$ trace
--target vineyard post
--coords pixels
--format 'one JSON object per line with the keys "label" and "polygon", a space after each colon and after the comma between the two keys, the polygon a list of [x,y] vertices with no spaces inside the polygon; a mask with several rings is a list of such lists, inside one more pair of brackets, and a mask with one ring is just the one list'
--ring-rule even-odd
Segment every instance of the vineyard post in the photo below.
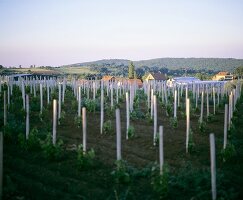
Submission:
{"label": "vineyard post", "polygon": [[188,148],[189,140],[190,134],[189,136],[190,132],[190,100],[188,97],[186,100],[186,153],[188,153]]}
{"label": "vineyard post", "polygon": [[2,199],[2,190],[3,184],[2,186],[3,180],[3,134],[4,133],[0,132],[0,199]]}
{"label": "vineyard post", "polygon": [[159,149],[160,165],[160,174],[161,176],[163,172],[164,158],[163,142],[163,126],[160,126],[159,129]]}
{"label": "vineyard post", "polygon": [[26,95],[26,139],[30,138],[29,137],[29,132],[30,128],[29,121],[29,95]]}
{"label": "vineyard post", "polygon": [[176,119],[177,115],[177,89],[175,89],[174,94],[174,119]]}
{"label": "vineyard post", "polygon": [[4,90],[4,126],[8,125],[7,124],[7,109],[6,96],[6,90]]}
{"label": "vineyard post", "polygon": [[87,139],[86,141],[87,133],[87,126],[86,113],[86,109],[84,106],[82,109],[82,120],[83,134],[83,150],[84,154],[86,151],[86,143]]}
{"label": "vineyard post", "polygon": [[53,101],[53,145],[57,144],[56,143],[56,133],[57,119],[57,101],[55,98]]}
{"label": "vineyard post", "polygon": [[130,116],[129,101],[129,95],[127,91],[126,93],[126,116],[127,120],[126,127],[126,139],[128,139],[128,134],[130,123]]}
{"label": "vineyard post", "polygon": [[216,200],[216,164],[215,147],[215,137],[213,133],[211,133],[210,136],[210,150],[211,166],[211,179],[212,195],[212,200]]}
{"label": "vineyard post", "polygon": [[223,149],[225,149],[227,144],[227,123],[228,109],[228,104],[225,104],[225,109],[224,124],[224,138]]}
{"label": "vineyard post", "polygon": [[101,118],[100,131],[101,135],[103,133],[103,129],[104,117],[104,95],[103,82],[101,84]]}
{"label": "vineyard post", "polygon": [[41,83],[40,85],[40,113],[42,113],[43,109],[43,87]]}
{"label": "vineyard post", "polygon": [[58,105],[58,124],[60,125],[61,111],[61,103],[62,105],[61,98],[61,86],[60,82],[58,86],[59,88],[59,92]]}
{"label": "vineyard post", "polygon": [[117,159],[118,161],[121,160],[121,127],[120,114],[120,110],[118,109],[116,109],[116,134],[117,150]]}
{"label": "vineyard post", "polygon": [[154,143],[153,143],[155,147],[156,143],[157,131],[157,100],[156,95],[153,95],[153,99],[154,103],[153,102],[154,108],[154,132],[153,137]]}
{"label": "vineyard post", "polygon": [[204,122],[203,121],[203,114],[204,100],[204,91],[202,91],[201,96],[201,108],[200,119],[200,123]]}

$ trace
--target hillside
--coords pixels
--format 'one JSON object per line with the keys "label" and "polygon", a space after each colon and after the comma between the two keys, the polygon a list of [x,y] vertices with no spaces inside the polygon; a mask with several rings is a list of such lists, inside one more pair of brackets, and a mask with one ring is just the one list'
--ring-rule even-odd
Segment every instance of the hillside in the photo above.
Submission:
{"label": "hillside", "polygon": [[[135,66],[138,68],[155,68],[166,68],[169,70],[188,69],[208,71],[210,70],[217,71],[228,71],[233,72],[236,67],[243,66],[243,59],[225,58],[158,58],[156,59],[144,60],[138,61],[134,61]],[[78,67],[82,66],[99,67],[103,67],[114,66],[112,67],[126,66],[129,64],[129,60],[121,59],[103,59],[105,60],[100,60],[92,62],[76,63],[77,64],[66,65],[65,67],[74,66]]]}

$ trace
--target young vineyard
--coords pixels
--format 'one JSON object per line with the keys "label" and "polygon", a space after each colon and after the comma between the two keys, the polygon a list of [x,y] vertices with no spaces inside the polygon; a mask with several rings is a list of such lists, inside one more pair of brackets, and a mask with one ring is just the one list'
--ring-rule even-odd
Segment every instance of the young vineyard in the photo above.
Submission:
{"label": "young vineyard", "polygon": [[8,76],[0,78],[0,97],[1,101],[0,110],[0,198],[7,199],[135,199],[226,199],[243,199],[243,122],[243,100],[242,81],[237,81],[233,83],[201,81],[188,84],[174,84],[170,87],[164,82],[150,81],[139,85],[135,82],[126,80],[121,81],[82,80],[59,78],[28,78],[15,80]]}

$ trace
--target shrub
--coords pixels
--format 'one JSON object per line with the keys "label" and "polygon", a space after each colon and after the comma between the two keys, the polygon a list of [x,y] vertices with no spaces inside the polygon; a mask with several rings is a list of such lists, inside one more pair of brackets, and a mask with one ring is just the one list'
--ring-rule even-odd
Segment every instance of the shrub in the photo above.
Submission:
{"label": "shrub", "polygon": [[111,172],[111,174],[115,183],[126,183],[130,182],[130,175],[129,175],[126,162],[123,160],[118,160],[115,162],[116,168],[116,169]]}
{"label": "shrub", "polygon": [[177,128],[178,126],[178,122],[177,118],[174,118],[174,117],[170,119],[170,123],[173,128]]}
{"label": "shrub", "polygon": [[103,133],[106,134],[111,134],[112,126],[111,120],[106,121],[103,125]]}
{"label": "shrub", "polygon": [[134,138],[135,134],[135,130],[133,126],[130,125],[128,129],[128,137],[129,139]]}
{"label": "shrub", "polygon": [[195,143],[193,141],[193,132],[190,128],[189,134],[188,149],[189,154],[190,153],[194,152],[195,148]]}
{"label": "shrub", "polygon": [[166,111],[168,116],[170,116],[172,113],[172,105],[171,104],[167,104],[166,107]]}
{"label": "shrub", "polygon": [[83,151],[83,145],[79,145],[77,151],[77,164],[80,169],[88,168],[93,166],[94,164],[95,153],[94,149],[92,149],[86,152]]}
{"label": "shrub", "polygon": [[81,128],[82,126],[82,117],[80,116],[81,117],[76,116],[74,120],[75,126],[76,124],[78,128]]}
{"label": "shrub", "polygon": [[40,148],[40,141],[38,137],[38,130],[35,128],[34,128],[30,131],[28,139],[26,139],[24,134],[20,133],[18,137],[18,141],[21,148],[27,151],[30,150],[36,150]]}
{"label": "shrub", "polygon": [[232,159],[236,154],[235,146],[231,143],[229,141],[228,144],[227,143],[226,148],[221,150],[221,155],[223,162],[226,162]]}
{"label": "shrub", "polygon": [[63,157],[63,141],[59,139],[57,140],[56,145],[53,145],[52,140],[52,136],[49,132],[47,136],[47,137],[43,144],[42,143],[43,154],[44,152],[44,157],[50,160],[58,160]]}
{"label": "shrub", "polygon": [[204,121],[200,122],[199,120],[199,129],[201,133],[205,133],[206,129],[206,123]]}
{"label": "shrub", "polygon": [[160,172],[159,166],[160,165],[156,164],[152,167],[151,178],[151,184],[154,191],[158,194],[160,199],[163,199],[167,197],[168,196],[169,182],[168,168],[165,165],[163,168],[163,172],[161,175]]}

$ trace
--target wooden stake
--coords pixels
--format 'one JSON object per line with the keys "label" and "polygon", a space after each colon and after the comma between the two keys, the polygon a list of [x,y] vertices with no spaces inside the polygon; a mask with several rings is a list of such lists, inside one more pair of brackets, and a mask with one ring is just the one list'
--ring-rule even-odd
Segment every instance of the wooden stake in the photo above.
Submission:
{"label": "wooden stake", "polygon": [[30,138],[29,137],[29,132],[30,128],[29,121],[29,97],[30,96],[26,95],[26,139]]}
{"label": "wooden stake", "polygon": [[86,150],[86,143],[87,129],[86,113],[86,109],[84,106],[82,109],[82,118],[83,132],[83,151],[85,154]]}
{"label": "wooden stake", "polygon": [[3,134],[4,133],[0,132],[0,199],[2,199],[2,193],[3,183],[2,185],[3,181]]}
{"label": "wooden stake", "polygon": [[129,100],[129,95],[127,91],[126,93],[126,123],[127,121],[126,126],[126,139],[128,139],[128,132],[130,124],[130,115]]}
{"label": "wooden stake", "polygon": [[177,116],[177,90],[175,90],[174,93],[174,118],[178,117]]}
{"label": "wooden stake", "polygon": [[159,129],[159,149],[160,163],[160,175],[164,174],[163,173],[164,158],[163,143],[163,126],[160,126]]}
{"label": "wooden stake", "polygon": [[156,95],[153,95],[153,99],[154,103],[153,101],[154,109],[154,132],[153,137],[154,143],[153,143],[155,147],[156,143],[157,131],[157,100]]}
{"label": "wooden stake", "polygon": [[228,118],[227,120],[228,114],[228,104],[225,104],[225,109],[224,124],[224,138],[223,149],[225,149],[227,145],[227,133],[228,129],[227,131]]}
{"label": "wooden stake", "polygon": [[188,153],[189,138],[190,136],[189,137],[190,131],[190,100],[188,97],[186,100],[186,153]]}
{"label": "wooden stake", "polygon": [[53,141],[53,145],[57,144],[56,143],[56,133],[57,119],[57,101],[55,98],[53,101],[53,139],[52,137]]}
{"label": "wooden stake", "polygon": [[117,148],[117,160],[121,160],[121,127],[120,114],[120,110],[118,109],[116,109],[116,132]]}
{"label": "wooden stake", "polygon": [[210,136],[210,149],[211,165],[211,178],[212,194],[212,200],[216,200],[216,164],[215,147],[215,138],[213,133],[211,133]]}
{"label": "wooden stake", "polygon": [[7,124],[7,109],[6,96],[6,92],[4,89],[4,126],[8,125]]}
{"label": "wooden stake", "polygon": [[104,94],[103,83],[100,84],[102,84],[101,89],[101,118],[100,131],[101,135],[103,133],[103,129],[104,119]]}

